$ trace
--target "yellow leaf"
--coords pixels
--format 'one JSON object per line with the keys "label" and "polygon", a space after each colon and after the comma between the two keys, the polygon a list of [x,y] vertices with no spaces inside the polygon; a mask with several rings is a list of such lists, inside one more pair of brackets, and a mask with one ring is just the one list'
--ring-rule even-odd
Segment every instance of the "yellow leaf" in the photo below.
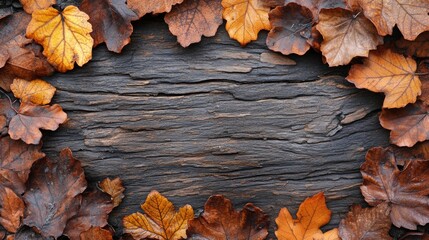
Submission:
{"label": "yellow leaf", "polygon": [[56,3],[56,1],[54,0],[20,0],[21,4],[22,4],[25,11],[30,14],[37,10],[45,9]]}
{"label": "yellow leaf", "polygon": [[23,79],[15,78],[13,82],[10,87],[15,97],[21,99],[24,103],[29,101],[35,104],[42,105],[49,104],[56,90],[52,85],[42,80],[37,79],[37,80],[28,81]]}
{"label": "yellow leaf", "polygon": [[190,205],[186,205],[176,212],[172,203],[166,198],[156,191],[152,191],[148,196],[145,203],[140,206],[144,210],[145,214],[137,212],[123,218],[124,232],[130,234],[137,240],[151,238],[149,239],[170,240],[177,240],[182,238],[186,238],[186,231],[188,227],[188,220],[194,219],[194,213],[192,208]]}
{"label": "yellow leaf", "polygon": [[89,16],[74,6],[68,6],[61,12],[51,7],[45,10],[38,10],[33,12],[31,20],[27,28],[27,32],[26,36],[33,39],[44,47],[43,53],[51,64],[59,71],[62,72],[73,69],[75,61],[81,67],[92,58],[92,54],[93,40],[90,35],[92,28],[91,24],[88,22]]}
{"label": "yellow leaf", "polygon": [[226,28],[231,38],[235,39],[243,46],[253,40],[257,39],[259,31],[262,30],[270,30],[270,23],[268,14],[271,8],[263,6],[258,0],[222,0],[222,6],[224,7],[223,18],[227,21]]}

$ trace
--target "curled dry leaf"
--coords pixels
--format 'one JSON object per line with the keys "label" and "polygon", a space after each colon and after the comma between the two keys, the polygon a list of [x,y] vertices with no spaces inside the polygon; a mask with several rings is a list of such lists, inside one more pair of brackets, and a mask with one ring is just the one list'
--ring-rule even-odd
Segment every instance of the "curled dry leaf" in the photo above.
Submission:
{"label": "curled dry leaf", "polygon": [[223,18],[227,21],[226,25],[226,29],[229,35],[232,39],[236,39],[242,46],[244,46],[253,40],[256,40],[258,36],[259,30],[270,30],[269,14],[270,8],[262,5],[259,0],[222,0],[222,6],[224,7]]}
{"label": "curled dry leaf", "polygon": [[74,68],[75,61],[81,67],[92,58],[92,54],[93,40],[90,34],[92,27],[88,21],[89,17],[87,14],[81,11],[77,7],[69,5],[61,12],[51,7],[45,10],[37,10],[32,15],[32,19],[27,28],[27,32],[26,36],[33,39],[44,47],[43,53],[49,62],[60,72],[65,72]]}
{"label": "curled dry leaf", "polygon": [[176,36],[179,43],[184,47],[188,47],[190,44],[200,42],[202,36],[210,37],[215,36],[218,28],[222,23],[222,6],[220,0],[188,0],[181,4],[174,6],[171,12],[170,12],[165,15],[165,21],[169,26],[170,32]]}
{"label": "curled dry leaf", "polygon": [[28,189],[23,197],[26,205],[25,217],[23,223],[28,226],[34,227],[45,237],[52,237],[56,238],[61,236],[66,226],[67,221],[78,213],[81,200],[80,194],[86,189],[87,184],[85,178],[84,172],[79,161],[72,157],[71,149],[64,149],[60,154],[59,160],[55,161],[45,158],[35,163],[32,169],[28,183]]}
{"label": "curled dry leaf", "polygon": [[346,79],[354,84],[359,88],[365,88],[371,91],[378,92],[383,92],[386,96],[383,105],[384,108],[400,108],[405,106],[409,103],[414,103],[419,95],[421,94],[421,83],[419,78],[415,73],[417,67],[416,63],[412,58],[408,57],[407,58],[400,54],[395,53],[388,49],[378,49],[380,50],[370,52],[368,59],[364,59],[364,64],[356,64],[352,66]]}
{"label": "curled dry leaf", "polygon": [[110,195],[112,199],[113,203],[113,207],[118,207],[124,197],[123,191],[124,193],[125,189],[120,178],[116,178],[112,180],[109,178],[105,178],[99,185],[102,191]]}
{"label": "curled dry leaf", "polygon": [[42,80],[38,79],[29,81],[23,79],[15,78],[13,83],[10,87],[15,97],[20,99],[24,102],[31,102],[35,104],[42,105],[49,104],[57,89],[50,84]]}
{"label": "curled dry leaf", "polygon": [[416,39],[412,41],[401,39],[395,42],[395,46],[400,49],[404,49],[408,56],[414,56],[424,58],[429,57],[429,32],[422,32]]}
{"label": "curled dry leaf", "polygon": [[140,206],[144,210],[145,214],[142,214],[138,212],[127,216],[123,218],[124,232],[132,235],[134,239],[138,240],[150,238],[150,239],[169,240],[176,240],[187,237],[186,230],[188,227],[188,221],[193,219],[194,215],[193,208],[189,205],[185,205],[176,212],[172,203],[166,198],[156,191],[152,191],[148,196],[145,203]]}
{"label": "curled dry leaf", "polygon": [[185,0],[156,0],[158,1],[150,0],[127,0],[127,4],[133,11],[137,13],[139,18],[143,16],[148,13],[152,13],[156,14],[159,13],[170,12],[172,8],[173,5],[182,3]]}
{"label": "curled dry leaf", "polygon": [[398,162],[393,152],[390,148],[385,149],[378,147],[369,150],[366,156],[366,160],[361,167],[361,171],[364,181],[361,187],[361,191],[367,203],[373,206],[385,203],[389,204],[391,208],[390,217],[393,224],[398,227],[403,227],[414,230],[420,225],[424,225],[429,223],[429,196],[428,198],[429,190],[428,186],[429,178],[429,161],[425,160],[407,160]]}
{"label": "curled dry leaf", "polygon": [[32,14],[34,11],[39,10],[46,9],[52,5],[56,3],[56,0],[20,0],[21,3],[24,9],[27,13]]}
{"label": "curled dry leaf", "polygon": [[268,35],[266,42],[269,49],[279,52],[285,55],[295,53],[293,54],[304,55],[310,48],[308,41],[312,36],[313,15],[309,9],[294,3],[289,3],[288,5],[281,7],[277,7],[269,13],[269,17],[272,27]]}
{"label": "curled dry leaf", "polygon": [[241,211],[234,210],[232,203],[230,200],[221,195],[214,195],[209,198],[205,204],[203,213],[199,217],[194,219],[189,222],[189,227],[187,232],[190,238],[203,239],[230,240],[239,239],[260,240],[265,239],[268,234],[269,219],[267,214],[266,214],[259,208],[250,203],[246,204]]}
{"label": "curled dry leaf", "polygon": [[130,22],[138,19],[137,15],[127,7],[125,0],[83,0],[80,6],[80,9],[91,17],[89,21],[93,28],[91,35],[94,40],[94,47],[101,43],[105,42],[109,50],[118,53],[122,52],[122,48],[130,42],[130,37],[133,31],[133,26]]}
{"label": "curled dry leaf", "polygon": [[339,228],[339,234],[342,239],[353,240],[371,240],[378,239],[389,240],[394,239],[389,235],[389,231],[391,227],[390,212],[390,208],[387,203],[382,203],[375,207],[369,208],[362,208],[361,206],[357,205],[352,206],[351,210],[344,219],[341,220]]}
{"label": "curled dry leaf", "polygon": [[0,188],[0,201],[1,205],[0,212],[0,223],[6,230],[10,232],[15,233],[21,225],[21,220],[24,214],[24,210],[25,206],[21,198],[16,195],[10,188]]}
{"label": "curled dry leaf", "polygon": [[113,237],[111,232],[107,230],[103,229],[99,227],[91,227],[90,229],[84,232],[80,235],[80,240],[113,240]]}

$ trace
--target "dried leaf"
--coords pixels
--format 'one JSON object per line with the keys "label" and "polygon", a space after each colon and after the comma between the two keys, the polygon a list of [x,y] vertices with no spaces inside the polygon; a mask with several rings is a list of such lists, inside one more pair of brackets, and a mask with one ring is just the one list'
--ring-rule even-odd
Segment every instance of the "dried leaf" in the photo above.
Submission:
{"label": "dried leaf", "polygon": [[[11,239],[7,238],[6,240],[52,240],[50,239],[44,238],[40,235],[34,232],[31,228],[24,226],[23,228],[22,226],[14,236],[14,238],[12,237]],[[8,237],[11,236],[10,234]]]}
{"label": "dried leaf", "polygon": [[88,230],[84,232],[80,235],[80,240],[113,240],[112,234],[110,231],[103,229],[99,227],[93,227]]}
{"label": "dried leaf", "polygon": [[127,5],[135,12],[136,12],[139,17],[140,18],[146,14],[149,13],[154,13],[154,14],[167,12],[167,13],[171,11],[173,5],[182,3],[185,0],[156,0],[158,1],[150,0],[127,0]]}
{"label": "dried leaf", "polygon": [[417,69],[418,74],[420,74],[419,78],[420,78],[422,84],[421,89],[421,95],[417,98],[422,101],[424,104],[429,105],[429,60],[427,59],[425,60],[420,62],[420,63],[418,66],[418,71]]}
{"label": "dried leaf", "polygon": [[12,118],[9,125],[9,134],[11,138],[15,140],[22,139],[25,143],[30,144],[38,144],[42,136],[40,129],[49,130],[53,131],[57,129],[60,124],[64,123],[67,119],[67,114],[63,112],[61,107],[56,104],[52,106],[39,106],[29,102],[22,102],[17,115]]}
{"label": "dried leaf", "polygon": [[262,30],[270,30],[269,14],[270,8],[264,6],[257,0],[222,0],[222,6],[224,7],[223,18],[227,21],[226,25],[226,29],[232,39],[236,39],[242,46],[244,46],[253,40],[257,39],[259,31]]}
{"label": "dried leaf", "polygon": [[[396,159],[392,150],[378,147],[369,150],[366,156],[366,160],[361,167],[361,171],[364,181],[361,187],[361,191],[367,203],[374,206],[384,203],[388,203],[391,208],[390,217],[393,224],[398,227],[403,227],[415,230],[418,225],[424,225],[429,223],[429,196],[429,188],[427,187],[429,180],[429,161],[419,160],[407,160],[399,164]],[[402,166],[399,169],[398,165]]]}
{"label": "dried leaf", "polygon": [[44,48],[43,54],[46,56],[48,61],[60,72],[65,72],[74,68],[75,61],[81,67],[92,58],[92,54],[93,40],[90,35],[92,28],[91,24],[88,22],[89,16],[74,6],[70,5],[61,12],[51,7],[45,10],[41,10],[35,11],[32,15],[32,19],[27,28],[27,37],[31,38],[42,45]]}
{"label": "dried leaf", "polygon": [[[8,16],[12,15],[14,11],[12,6],[8,6],[10,7],[1,7],[0,10],[0,20]],[[0,238],[1,240],[1,235]]]}
{"label": "dried leaf", "polygon": [[181,4],[174,6],[171,12],[167,13],[165,16],[165,21],[169,26],[170,32],[177,37],[178,42],[184,47],[188,47],[190,44],[200,42],[202,36],[210,37],[215,36],[218,28],[222,23],[222,9],[221,0],[188,0]]}
{"label": "dried leaf", "polygon": [[104,192],[110,195],[112,199],[113,203],[113,206],[116,207],[120,205],[124,196],[123,191],[124,193],[125,189],[120,178],[116,178],[112,180],[109,178],[105,178],[99,185],[99,186],[102,190]]}
{"label": "dried leaf", "polygon": [[341,238],[349,240],[367,240],[380,239],[387,240],[394,239],[389,235],[389,231],[391,227],[391,221],[389,216],[390,212],[390,207],[385,203],[384,203],[372,208],[363,208],[358,205],[353,206],[350,211],[345,218],[340,223],[339,229]]}
{"label": "dried leaf", "polygon": [[11,86],[11,90],[16,98],[20,99],[24,102],[31,102],[35,104],[42,105],[49,104],[51,100],[55,93],[56,89],[50,84],[44,81],[39,79],[30,81],[27,81],[23,79],[16,78]]}
{"label": "dried leaf", "polygon": [[26,188],[25,186],[26,180],[30,171],[25,171],[19,174],[17,172],[7,169],[0,168],[0,188],[6,188],[6,187],[11,189],[16,193],[20,195],[21,195],[25,192]]}
{"label": "dried leaf", "polygon": [[388,34],[392,35],[392,29],[396,24],[406,40],[413,40],[421,33],[429,30],[429,18],[428,14],[429,10],[429,2],[425,0],[359,0],[359,4],[363,8],[363,12],[368,19],[370,19],[377,29],[379,34],[383,36]]}
{"label": "dried leaf", "polygon": [[56,238],[60,236],[65,228],[67,221],[77,214],[81,200],[80,194],[86,189],[86,182],[84,172],[79,161],[73,158],[72,154],[70,149],[64,149],[60,154],[59,160],[55,161],[45,158],[39,161],[33,166],[28,183],[28,189],[23,198],[27,207],[25,213],[24,223],[28,226],[35,227],[43,236]]}
{"label": "dried leaf", "polygon": [[401,39],[395,42],[395,45],[397,48],[404,49],[407,54],[407,55],[412,56],[420,57],[422,58],[429,57],[429,32],[422,32],[414,41],[410,41],[403,39]]}
{"label": "dried leaf", "polygon": [[421,94],[421,83],[419,77],[415,75],[415,73],[417,66],[415,61],[411,58],[407,58],[402,55],[395,53],[388,49],[380,49],[382,50],[373,51],[369,54],[369,58],[365,59],[363,64],[357,64],[353,65],[346,79],[354,84],[359,88],[365,88],[372,91],[385,93],[386,97],[383,104],[383,108],[398,108],[406,106],[409,103],[414,103],[419,95]]}
{"label": "dried leaf", "polygon": [[275,234],[279,240],[294,240],[298,239],[303,240],[313,240],[313,237],[322,234],[321,227],[329,222],[331,217],[331,211],[327,208],[323,192],[317,194],[312,197],[306,199],[300,206],[297,213],[297,219],[295,220],[290,213],[287,208],[282,208],[280,211],[276,221],[278,228]]}
{"label": "dried leaf", "polygon": [[15,233],[21,225],[21,220],[24,214],[24,209],[25,207],[23,202],[20,197],[17,196],[11,189],[7,188],[2,188],[0,191],[0,201],[1,205],[0,212],[0,223],[6,230],[10,232]]}
{"label": "dried leaf", "polygon": [[52,5],[56,3],[56,0],[20,0],[21,4],[22,4],[25,11],[30,14],[37,10],[47,9],[48,8]]}
{"label": "dried leaf", "polygon": [[311,32],[313,23],[313,16],[310,10],[307,8],[294,3],[290,3],[286,6],[282,7],[277,7],[269,13],[269,17],[272,27],[271,31],[269,33],[266,41],[269,48],[274,51],[280,52],[285,55],[288,55],[294,53],[300,55],[305,54],[310,49],[310,45],[307,40],[313,37]]}
{"label": "dried leaf", "polygon": [[267,214],[266,214],[259,208],[250,203],[246,204],[241,211],[235,211],[232,202],[228,199],[221,195],[214,195],[209,198],[205,204],[203,213],[199,217],[194,219],[189,222],[189,228],[187,232],[190,237],[197,239],[205,239],[228,240],[241,239],[258,240],[265,239],[268,234],[269,219]]}
{"label": "dried leaf", "polygon": [[188,220],[193,219],[194,215],[193,209],[190,205],[186,205],[176,212],[172,203],[166,198],[156,191],[152,191],[148,196],[145,203],[140,206],[146,214],[142,214],[138,212],[125,217],[123,218],[124,232],[132,235],[134,239],[138,240],[147,238],[163,240],[177,240],[182,238],[186,238],[186,230],[188,227]]}

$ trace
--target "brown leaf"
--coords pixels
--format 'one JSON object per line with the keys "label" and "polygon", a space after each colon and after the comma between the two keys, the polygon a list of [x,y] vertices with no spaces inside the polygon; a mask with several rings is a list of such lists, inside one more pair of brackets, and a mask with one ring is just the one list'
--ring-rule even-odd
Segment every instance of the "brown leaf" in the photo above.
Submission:
{"label": "brown leaf", "polygon": [[[50,239],[44,238],[40,235],[34,232],[31,228],[24,226],[25,227],[21,227],[11,240],[52,240]],[[9,240],[9,238],[5,239],[8,240]]]}
{"label": "brown leaf", "polygon": [[194,219],[189,222],[189,227],[187,233],[191,238],[200,239],[213,239],[220,240],[249,239],[256,240],[265,239],[268,234],[269,219],[267,214],[266,214],[259,208],[250,203],[246,204],[241,211],[235,211],[232,202],[228,199],[221,195],[214,195],[209,198],[205,204],[203,213],[199,217]]}
{"label": "brown leaf", "polygon": [[354,84],[359,88],[365,88],[371,91],[385,93],[386,97],[383,104],[383,108],[398,108],[406,106],[409,103],[414,103],[419,95],[421,94],[421,83],[419,78],[415,73],[417,66],[415,61],[409,57],[407,58],[400,54],[395,53],[388,49],[380,49],[376,51],[371,51],[368,58],[364,60],[364,64],[356,64],[352,66],[346,79]]}
{"label": "brown leaf", "polygon": [[392,143],[398,146],[405,146],[410,147],[420,141],[424,141],[429,139],[429,114],[428,116],[429,107],[418,100],[415,104],[410,104],[403,108],[397,109],[383,109],[381,114],[379,118],[382,126],[387,129],[391,130],[390,139]]}
{"label": "brown leaf", "polygon": [[7,188],[2,188],[0,191],[0,201],[1,205],[0,212],[0,223],[6,230],[10,232],[15,233],[21,225],[21,221],[24,214],[24,209],[25,207],[23,202],[20,197],[17,196],[11,189]]}
{"label": "brown leaf", "polygon": [[190,44],[200,42],[202,36],[210,37],[215,36],[218,28],[222,23],[222,9],[221,0],[186,0],[185,2],[179,5],[175,5],[171,11],[165,15],[165,21],[169,26],[170,32],[177,37],[178,42],[184,47],[188,47]]}
{"label": "brown leaf", "polygon": [[400,49],[404,49],[406,51],[407,55],[412,56],[420,57],[422,58],[429,57],[429,32],[422,32],[416,39],[412,41],[407,40],[403,39],[398,40],[395,42],[395,46]]}
{"label": "brown leaf", "polygon": [[39,10],[46,9],[52,5],[56,3],[56,0],[20,0],[21,4],[22,4],[24,9],[27,13],[32,14],[34,11]]}
{"label": "brown leaf", "polygon": [[28,175],[30,171],[26,171],[20,174],[11,170],[7,169],[0,168],[0,188],[6,188],[6,187],[11,189],[16,193],[21,195],[25,192],[26,186],[25,188],[26,179],[24,178],[28,178]]}
{"label": "brown leaf", "polygon": [[429,18],[428,14],[429,10],[429,2],[425,0],[359,0],[359,4],[363,8],[363,12],[368,19],[370,19],[377,29],[379,34],[383,36],[388,34],[392,35],[392,29],[396,24],[406,40],[413,40],[421,33],[429,30]]}
{"label": "brown leaf", "polygon": [[418,74],[420,74],[419,78],[420,78],[422,84],[421,89],[421,95],[417,98],[427,105],[429,105],[429,60],[427,59],[425,60],[420,62],[420,63],[418,66],[418,71],[417,69]]}
{"label": "brown leaf", "polygon": [[79,161],[73,158],[72,154],[70,149],[65,149],[61,151],[59,160],[55,161],[45,158],[39,161],[33,166],[28,183],[28,189],[23,197],[26,207],[24,222],[27,226],[34,227],[45,237],[52,237],[56,238],[60,236],[65,228],[67,221],[78,213],[81,198],[80,194],[86,189],[86,182],[84,172]]}
{"label": "brown leaf", "polygon": [[42,105],[49,104],[51,100],[55,93],[56,89],[50,84],[42,80],[38,79],[30,81],[23,80],[25,79],[15,78],[13,83],[10,87],[15,97],[20,99],[24,102],[31,102],[38,105]]}
{"label": "brown leaf", "polygon": [[110,231],[103,229],[99,227],[93,227],[88,230],[84,232],[80,235],[80,240],[113,240],[112,234]]}
{"label": "brown leaf", "polygon": [[29,102],[22,102],[17,115],[12,118],[9,125],[9,134],[11,138],[15,140],[22,139],[25,143],[30,144],[38,144],[42,136],[40,129],[49,130],[53,131],[57,129],[60,124],[64,123],[67,119],[67,115],[58,104],[51,106],[39,106]]}
{"label": "brown leaf", "polygon": [[366,156],[366,160],[361,167],[361,171],[364,181],[361,187],[361,191],[367,203],[372,206],[376,206],[383,203],[388,203],[391,208],[390,217],[393,224],[398,227],[403,227],[414,230],[420,225],[424,225],[429,223],[429,188],[427,187],[429,182],[429,161],[421,160],[406,160],[399,164],[396,159],[392,150],[378,147],[369,150]]}
{"label": "brown leaf", "polygon": [[268,35],[266,42],[269,49],[283,53],[281,54],[288,55],[294,53],[300,55],[305,54],[310,48],[308,41],[312,36],[311,32],[313,23],[313,16],[310,10],[307,8],[294,3],[289,3],[288,5],[281,7],[277,7],[269,13],[269,17],[272,27],[272,28]]}
{"label": "brown leaf", "polygon": [[358,56],[367,57],[370,50],[377,48],[377,45],[383,44],[383,38],[379,36],[373,24],[361,14],[357,14],[345,9],[338,8],[334,9],[321,9],[319,17],[319,22],[316,26],[317,30],[321,33],[324,39],[321,45],[321,49],[323,56],[325,56],[330,67],[348,64],[353,58]]}
{"label": "brown leaf", "polygon": [[344,219],[341,220],[339,228],[340,236],[342,239],[353,240],[367,240],[380,239],[387,240],[394,239],[389,235],[389,231],[391,227],[391,221],[389,216],[390,212],[390,208],[386,202],[375,207],[369,208],[362,208],[361,206],[357,205],[352,206],[351,210]]}
{"label": "brown leaf", "polygon": [[108,215],[113,209],[113,204],[109,195],[104,193],[97,189],[87,190],[82,195],[82,201],[78,213],[74,216],[68,220],[66,227],[64,231],[64,235],[68,236],[72,240],[80,240],[80,234],[88,230],[92,227],[103,227],[107,225]]}
{"label": "brown leaf", "polygon": [[[7,6],[9,7],[1,7],[0,10],[0,20],[8,16],[13,14],[14,11],[12,6]],[[1,237],[0,239],[2,239]]]}
{"label": "brown leaf", "polygon": [[159,0],[155,1],[151,0],[127,0],[127,4],[138,16],[140,18],[146,14],[148,13],[152,13],[156,14],[159,13],[170,12],[172,8],[173,5],[182,3],[185,0]]}
{"label": "brown leaf", "polygon": [[110,195],[112,199],[113,203],[113,207],[116,207],[120,205],[124,196],[123,191],[124,193],[125,189],[123,186],[121,179],[119,177],[112,180],[109,178],[104,179],[99,185],[102,191]]}

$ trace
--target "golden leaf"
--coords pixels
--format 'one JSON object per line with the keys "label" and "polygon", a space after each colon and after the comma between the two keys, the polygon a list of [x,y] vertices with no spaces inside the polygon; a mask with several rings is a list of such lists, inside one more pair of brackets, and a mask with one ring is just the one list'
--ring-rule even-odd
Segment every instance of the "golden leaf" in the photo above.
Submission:
{"label": "golden leaf", "polygon": [[124,193],[125,189],[124,187],[123,187],[121,179],[119,177],[112,180],[109,178],[104,179],[99,185],[103,192],[104,192],[110,195],[113,201],[114,207],[118,207],[124,197],[123,191]]}
{"label": "golden leaf", "polygon": [[50,84],[42,80],[36,79],[38,80],[28,81],[23,79],[15,78],[13,82],[10,87],[15,97],[21,99],[24,103],[29,101],[35,104],[42,105],[49,104],[51,100],[55,93],[56,89]]}
{"label": "golden leaf", "polygon": [[30,14],[37,10],[40,10],[45,9],[56,3],[56,1],[54,0],[20,0],[21,3],[25,11]]}

